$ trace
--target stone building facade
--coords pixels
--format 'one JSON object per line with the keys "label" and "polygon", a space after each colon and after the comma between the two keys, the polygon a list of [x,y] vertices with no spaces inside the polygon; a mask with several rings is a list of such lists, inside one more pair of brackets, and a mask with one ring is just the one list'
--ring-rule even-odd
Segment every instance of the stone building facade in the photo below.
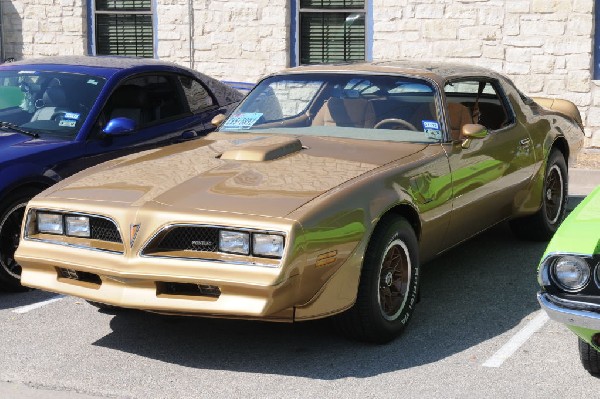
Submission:
{"label": "stone building facade", "polygon": [[[433,60],[448,60],[484,66],[506,74],[528,95],[566,98],[578,105],[584,121],[587,147],[600,147],[600,81],[593,80],[594,72],[595,0],[366,0],[367,40],[365,59],[374,60],[406,58]],[[296,64],[294,26],[299,0],[153,0],[154,57],[188,66],[224,80],[254,82],[262,75]],[[92,0],[1,0],[3,48],[4,57],[26,58],[36,56],[80,54],[93,53]]]}

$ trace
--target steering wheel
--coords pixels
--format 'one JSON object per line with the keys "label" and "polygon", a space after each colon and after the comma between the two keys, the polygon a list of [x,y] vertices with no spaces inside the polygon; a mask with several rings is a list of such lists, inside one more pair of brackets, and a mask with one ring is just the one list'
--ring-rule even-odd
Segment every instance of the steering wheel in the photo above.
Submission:
{"label": "steering wheel", "polygon": [[384,119],[377,123],[374,127],[374,129],[390,129],[395,130],[406,129],[414,131],[419,131],[416,127],[407,121],[399,118],[387,118],[389,119]]}

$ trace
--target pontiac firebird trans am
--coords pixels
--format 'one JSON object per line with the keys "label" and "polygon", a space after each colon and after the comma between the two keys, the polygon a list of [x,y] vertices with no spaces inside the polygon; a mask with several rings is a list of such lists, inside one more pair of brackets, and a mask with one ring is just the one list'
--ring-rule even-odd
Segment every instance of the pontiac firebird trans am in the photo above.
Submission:
{"label": "pontiac firebird trans am", "polygon": [[97,305],[133,308],[160,313],[283,321],[299,321],[334,316],[342,331],[355,339],[383,343],[395,338],[406,326],[418,300],[420,264],[502,220],[508,220],[518,236],[547,240],[564,218],[567,195],[567,162],[582,144],[581,118],[574,104],[564,100],[542,100],[556,110],[546,108],[519,92],[508,79],[489,70],[465,66],[383,62],[366,64],[300,67],[264,78],[217,130],[203,139],[127,156],[86,170],[44,191],[29,203],[16,259],[23,266],[22,284],[84,298]]}

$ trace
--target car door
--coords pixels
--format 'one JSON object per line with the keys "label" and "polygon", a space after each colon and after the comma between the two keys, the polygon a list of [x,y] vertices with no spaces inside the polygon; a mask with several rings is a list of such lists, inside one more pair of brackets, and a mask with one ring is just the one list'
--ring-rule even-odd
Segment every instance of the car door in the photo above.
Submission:
{"label": "car door", "polygon": [[[446,246],[453,245],[511,216],[527,194],[527,187],[533,176],[535,160],[532,141],[527,130],[518,120],[498,81],[488,78],[472,78],[448,82],[444,87],[448,124],[452,131],[452,141],[445,145],[449,160],[451,171],[453,192],[452,197],[453,208]],[[476,123],[484,126],[488,132],[481,138],[466,139],[460,133],[460,129],[467,123]]]}
{"label": "car door", "polygon": [[[131,153],[201,137],[214,129],[210,121],[220,110],[214,97],[200,81],[182,74],[161,73],[140,75],[126,80],[115,89],[103,108],[86,143],[86,157],[85,161],[88,166]],[[102,131],[116,118],[125,118],[134,122],[134,130],[113,134],[106,134]]]}

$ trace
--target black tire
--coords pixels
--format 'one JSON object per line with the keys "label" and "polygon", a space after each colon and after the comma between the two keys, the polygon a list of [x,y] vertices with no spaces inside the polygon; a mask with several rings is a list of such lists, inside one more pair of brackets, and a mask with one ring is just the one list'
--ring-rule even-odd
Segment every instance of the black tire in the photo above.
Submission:
{"label": "black tire", "polygon": [[22,223],[26,206],[29,200],[39,192],[39,190],[33,189],[26,189],[15,193],[6,198],[0,212],[0,289],[4,291],[17,292],[22,292],[30,289],[22,286],[20,282],[21,268],[14,259],[14,254],[19,243]]}
{"label": "black tire", "polygon": [[579,353],[581,362],[585,370],[589,372],[592,376],[600,377],[600,353],[590,345],[584,341],[579,337],[578,342]]}
{"label": "black tire", "polygon": [[419,267],[418,250],[418,243],[414,230],[404,218],[390,217],[382,220],[375,230],[367,249],[363,263],[356,302],[351,309],[339,315],[334,319],[339,329],[348,337],[361,341],[381,344],[389,342],[398,336],[407,325],[414,310],[418,296]]}
{"label": "black tire", "polygon": [[542,200],[542,205],[538,212],[530,216],[513,220],[510,223],[511,229],[518,238],[536,241],[546,241],[550,240],[564,219],[566,214],[566,206],[568,198],[568,175],[567,166],[563,155],[559,150],[553,149],[550,154],[547,162],[543,185]]}

